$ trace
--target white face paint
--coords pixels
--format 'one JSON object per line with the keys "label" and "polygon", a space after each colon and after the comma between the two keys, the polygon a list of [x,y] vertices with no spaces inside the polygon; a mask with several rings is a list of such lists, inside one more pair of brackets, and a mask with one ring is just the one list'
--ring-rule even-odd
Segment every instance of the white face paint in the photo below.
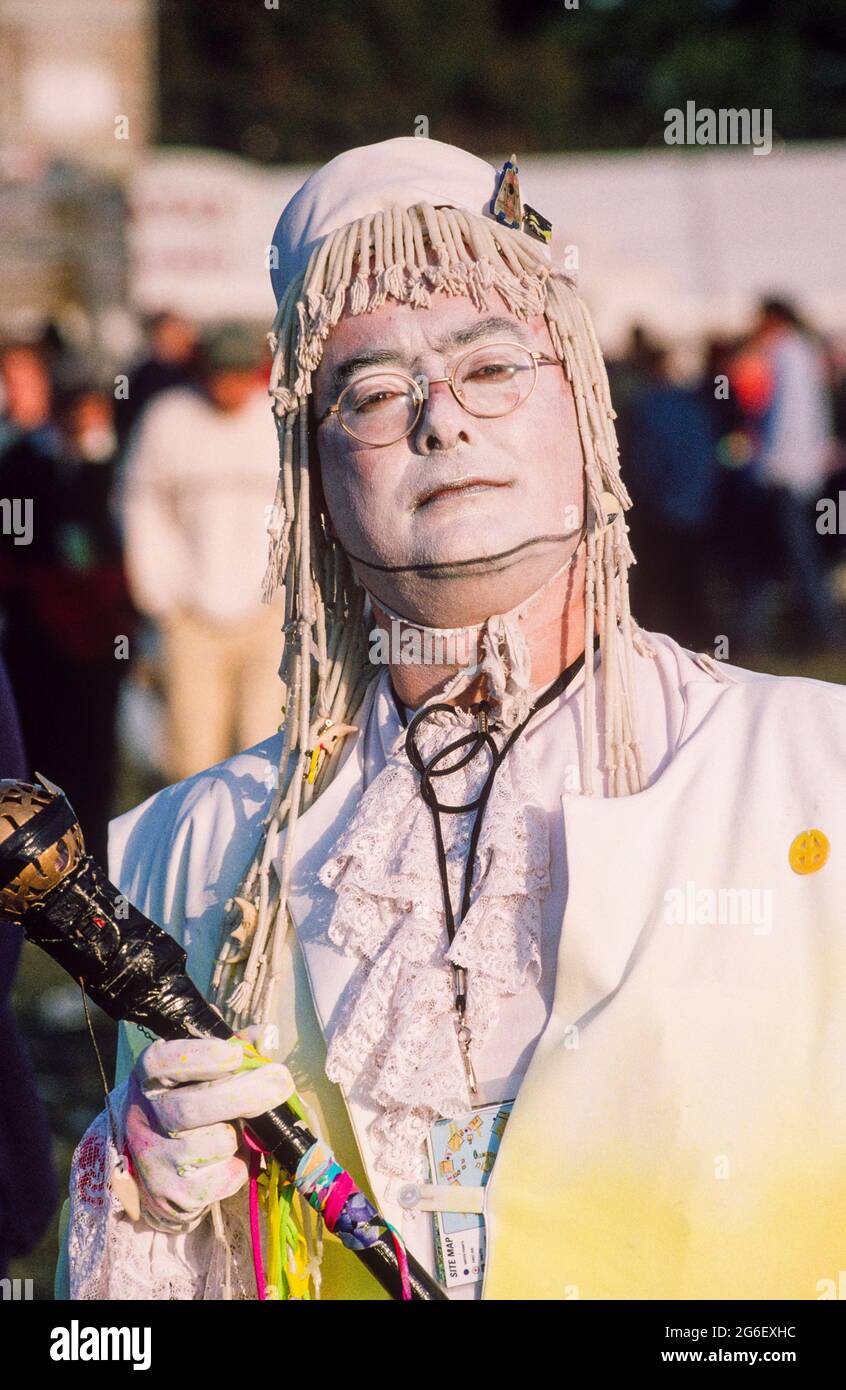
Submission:
{"label": "white face paint", "polygon": [[[316,436],[324,493],[335,534],[350,553],[381,564],[399,566],[496,556],[541,536],[567,534],[572,538],[518,549],[513,556],[441,573],[385,573],[354,562],[355,571],[371,591],[404,616],[439,627],[475,623],[523,602],[568,559],[575,549],[583,516],[583,459],[572,392],[561,365],[541,367],[533,394],[513,413],[496,419],[475,417],[463,409],[445,383],[432,385],[414,432],[390,446],[372,447],[350,438],[332,414],[316,427]],[[344,366],[375,351],[390,354],[390,364],[413,377],[444,378],[471,343],[518,341],[549,356],[555,355],[543,315],[521,322],[493,292],[487,308],[479,311],[467,297],[437,294],[428,310],[390,302],[371,313],[343,317],[330,334],[314,382],[314,418],[319,419],[336,400],[343,384],[375,369],[365,362],[348,375]],[[455,489],[429,498],[433,489],[444,486]]]}

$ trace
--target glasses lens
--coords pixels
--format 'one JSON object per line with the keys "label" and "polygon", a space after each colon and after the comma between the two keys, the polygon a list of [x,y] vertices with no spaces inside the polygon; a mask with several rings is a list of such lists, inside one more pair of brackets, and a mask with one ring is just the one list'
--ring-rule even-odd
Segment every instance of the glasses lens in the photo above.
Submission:
{"label": "glasses lens", "polygon": [[481,416],[496,416],[513,410],[523,402],[531,391],[535,380],[536,368],[530,350],[515,344],[494,344],[479,346],[463,360],[456,375],[455,385],[467,409]]}
{"label": "glasses lens", "polygon": [[364,442],[379,444],[392,442],[403,437],[413,426],[418,407],[418,397],[411,383],[401,376],[390,373],[381,373],[368,376],[352,383],[346,388],[339,399],[339,415],[344,426],[351,434]]}

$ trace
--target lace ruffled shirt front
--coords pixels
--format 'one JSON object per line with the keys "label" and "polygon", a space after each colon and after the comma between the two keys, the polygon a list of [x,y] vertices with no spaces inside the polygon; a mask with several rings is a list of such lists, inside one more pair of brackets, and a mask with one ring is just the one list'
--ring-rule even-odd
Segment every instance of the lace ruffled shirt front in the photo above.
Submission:
{"label": "lace ruffled shirt front", "polygon": [[[328,1038],[326,1074],[343,1087],[350,1102],[375,1115],[366,1132],[374,1165],[397,1180],[429,1179],[424,1137],[432,1120],[515,1095],[551,1011],[557,954],[566,898],[566,864],[562,792],[578,793],[583,673],[534,717],[499,766],[484,814],[471,885],[470,907],[449,945],[432,812],[420,794],[420,780],[405,751],[405,735],[385,671],[381,678],[363,736],[364,794],[320,871],[320,880],[338,894],[327,932],[333,944],[359,962],[336,1011]],[[679,691],[654,689],[661,677],[653,662],[638,662],[652,689],[644,743],[645,769],[654,777],[668,759],[683,715]],[[453,910],[457,919],[474,812],[440,815]],[[424,762],[477,724],[467,711],[435,712],[421,724],[417,740]],[[462,806],[477,796],[491,763],[483,752],[465,766],[435,780],[440,803]],[[467,968],[467,1021],[472,1034],[471,1055],[480,1090],[475,1097],[469,1091],[456,1033],[452,961]],[[454,765],[463,755],[456,752],[441,767]],[[499,748],[506,736],[493,732]]]}
{"label": "lace ruffled shirt front", "polygon": [[[471,1059],[496,1027],[502,999],[539,982],[542,906],[550,891],[549,833],[534,758],[522,739],[515,741],[498,770],[484,811],[471,884],[471,905],[449,945],[432,812],[422,798],[418,774],[408,761],[403,730],[392,742],[385,766],[370,784],[320,872],[320,880],[338,894],[328,931],[332,942],[362,963],[351,981],[329,1042],[326,1071],[331,1080],[370,1096],[382,1110],[370,1131],[377,1165],[386,1173],[428,1180],[424,1144],[428,1126],[435,1117],[457,1115],[478,1101],[470,1093],[457,1039],[452,962],[467,969],[467,1023],[472,1034]],[[457,916],[475,811],[440,814],[451,900]],[[444,805],[465,805],[477,798],[492,763],[486,748],[462,767],[436,779],[438,799]],[[424,761],[477,726],[470,713],[437,711],[422,723],[417,745]],[[442,768],[461,763],[468,749],[462,748]]]}

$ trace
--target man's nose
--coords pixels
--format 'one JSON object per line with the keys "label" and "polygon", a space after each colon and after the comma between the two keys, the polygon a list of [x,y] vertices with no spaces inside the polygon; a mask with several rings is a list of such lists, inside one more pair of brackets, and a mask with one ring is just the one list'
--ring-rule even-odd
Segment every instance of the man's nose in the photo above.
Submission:
{"label": "man's nose", "polygon": [[424,377],[417,378],[424,393],[420,417],[414,430],[414,444],[417,452],[424,455],[451,450],[458,443],[469,443],[471,417],[460,405],[451,391],[449,382],[440,379],[430,380]]}

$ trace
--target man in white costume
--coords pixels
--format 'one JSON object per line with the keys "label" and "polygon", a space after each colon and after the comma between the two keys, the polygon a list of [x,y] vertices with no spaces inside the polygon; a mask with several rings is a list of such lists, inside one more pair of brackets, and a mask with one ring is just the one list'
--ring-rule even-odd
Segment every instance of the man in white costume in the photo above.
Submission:
{"label": "man in white costume", "polygon": [[[166,1044],[122,1026],[113,1103],[117,1142],[134,1164],[141,1206],[133,1215],[107,1187],[117,1153],[103,1113],[77,1148],[58,1292],[73,1298],[254,1298],[246,1212],[247,1151],[233,1123],[280,1102],[294,1085],[319,1132],[428,1271],[436,1272],[432,1212],[441,1199],[426,1163],[430,1126],[514,1099],[490,1177],[467,1200],[485,1219],[484,1278],[448,1289],[452,1298],[820,1298],[846,1264],[844,892],[846,698],[839,686],[749,673],[687,652],[668,636],[642,632],[628,610],[627,494],[620,476],[607,378],[589,319],[569,279],[550,258],[545,220],[525,204],[511,160],[502,171],[438,141],[400,139],[342,154],[310,178],[284,211],[274,237],[274,399],[281,458],[265,598],[282,582],[286,600],[282,729],[251,749],[161,792],[111,824],[110,875],[132,902],[184,943],[193,980],[273,1062],[244,1072],[240,1044]],[[385,1298],[372,1276],[303,1210],[308,1297]],[[472,758],[431,761],[465,734]],[[466,659],[432,638],[468,643]]]}

